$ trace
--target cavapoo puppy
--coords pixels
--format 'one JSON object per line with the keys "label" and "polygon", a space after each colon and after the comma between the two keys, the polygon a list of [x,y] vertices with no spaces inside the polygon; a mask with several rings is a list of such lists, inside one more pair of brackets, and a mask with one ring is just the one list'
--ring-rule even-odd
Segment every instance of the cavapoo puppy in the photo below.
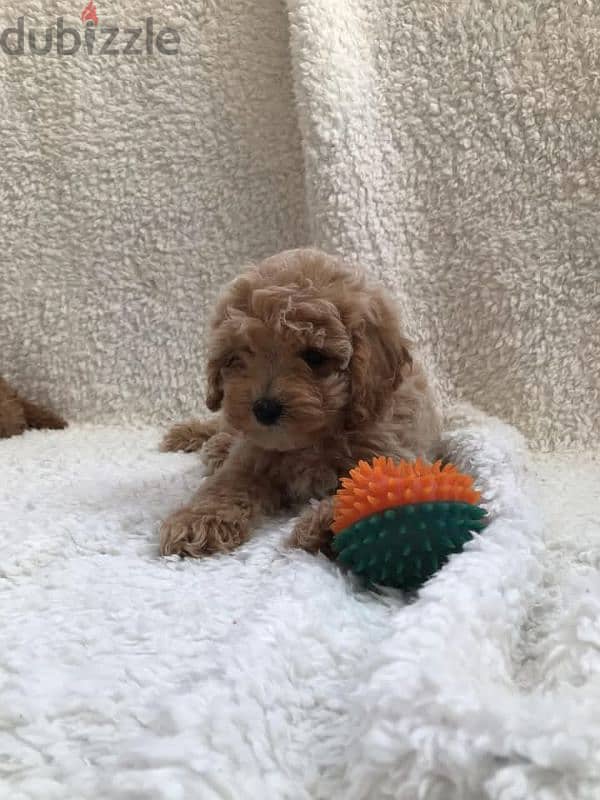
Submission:
{"label": "cavapoo puppy", "polygon": [[66,427],[67,423],[59,416],[45,407],[31,403],[20,396],[4,379],[0,377],[0,438],[7,438],[22,433],[29,428],[46,429],[61,429]]}
{"label": "cavapoo puppy", "polygon": [[260,516],[307,504],[293,531],[292,544],[310,550],[327,550],[331,539],[332,501],[340,477],[360,460],[379,455],[411,459],[429,454],[439,437],[439,419],[423,370],[413,359],[395,307],[384,288],[371,285],[359,270],[317,250],[301,249],[280,253],[247,270],[226,287],[216,307],[209,342],[206,406],[220,415],[207,422],[193,421],[175,426],[163,439],[162,450],[201,450],[210,474],[187,505],[166,519],[160,531],[161,553],[194,556],[230,551],[248,539]]}

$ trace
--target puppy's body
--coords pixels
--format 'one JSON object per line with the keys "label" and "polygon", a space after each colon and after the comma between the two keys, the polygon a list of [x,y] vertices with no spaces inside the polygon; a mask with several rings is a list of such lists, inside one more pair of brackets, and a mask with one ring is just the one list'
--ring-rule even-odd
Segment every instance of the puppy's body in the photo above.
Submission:
{"label": "puppy's body", "polygon": [[0,438],[8,438],[21,433],[30,428],[44,428],[61,429],[66,427],[67,423],[60,417],[52,411],[44,407],[30,402],[21,397],[5,380],[0,377]]}
{"label": "puppy's body", "polygon": [[370,286],[362,274],[339,261],[316,250],[295,250],[276,255],[238,277],[225,292],[216,310],[209,350],[207,406],[221,415],[209,423],[193,422],[174,427],[162,443],[165,450],[203,450],[212,472],[189,505],[166,520],[161,529],[161,552],[194,555],[230,550],[245,540],[259,516],[302,504],[313,498],[322,499],[303,513],[294,532],[294,543],[311,550],[326,549],[330,539],[331,499],[341,477],[360,459],[384,454],[398,459],[427,455],[439,437],[439,420],[422,367],[413,363],[395,308],[382,289]]}

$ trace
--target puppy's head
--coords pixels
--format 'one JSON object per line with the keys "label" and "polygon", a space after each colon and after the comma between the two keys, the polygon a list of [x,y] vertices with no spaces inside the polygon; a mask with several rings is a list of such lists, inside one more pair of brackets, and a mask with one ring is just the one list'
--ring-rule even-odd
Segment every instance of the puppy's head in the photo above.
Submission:
{"label": "puppy's head", "polygon": [[227,424],[265,449],[285,451],[309,446],[325,436],[366,425],[382,416],[389,406],[393,393],[402,379],[403,367],[410,362],[407,340],[402,336],[394,307],[381,289],[370,287],[362,274],[345,266],[341,261],[315,250],[293,250],[276,255],[242,274],[227,287],[217,306],[209,344],[207,407],[214,412],[222,407]]}

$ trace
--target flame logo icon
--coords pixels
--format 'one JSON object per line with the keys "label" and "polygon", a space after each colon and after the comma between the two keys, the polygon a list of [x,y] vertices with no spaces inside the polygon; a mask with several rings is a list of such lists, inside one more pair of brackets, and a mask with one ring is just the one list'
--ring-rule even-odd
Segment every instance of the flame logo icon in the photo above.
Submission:
{"label": "flame logo icon", "polygon": [[89,0],[88,4],[86,5],[81,14],[81,20],[83,23],[91,21],[96,25],[98,24],[97,10],[93,0]]}

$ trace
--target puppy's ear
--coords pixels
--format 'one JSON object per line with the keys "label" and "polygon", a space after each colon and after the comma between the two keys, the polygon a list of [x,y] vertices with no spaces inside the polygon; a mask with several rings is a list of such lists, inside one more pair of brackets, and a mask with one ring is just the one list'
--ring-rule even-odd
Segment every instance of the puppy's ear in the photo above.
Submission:
{"label": "puppy's ear", "polygon": [[231,354],[231,347],[230,334],[225,321],[222,316],[214,318],[210,337],[206,373],[206,404],[209,410],[216,411],[220,409],[224,395],[222,370]]}
{"label": "puppy's ear", "polygon": [[248,300],[247,296],[251,285],[248,280],[247,274],[243,274],[224,289],[219,297],[211,324],[211,330],[206,375],[207,388],[206,393],[206,404],[209,410],[216,411],[220,409],[224,396],[222,370],[235,349],[235,337],[242,325]]}
{"label": "puppy's ear", "polygon": [[351,380],[351,394],[348,423],[349,427],[360,426],[366,422],[379,418],[390,404],[392,397],[402,380],[404,367],[412,363],[409,347],[411,343],[403,335],[400,328],[397,311],[392,303],[381,292],[369,295],[359,318],[350,329],[352,339],[353,353],[350,364]]}
{"label": "puppy's ear", "polygon": [[206,382],[206,405],[209,410],[214,412],[220,409],[223,399],[224,394],[223,389],[223,381],[221,371],[223,364],[223,357],[209,357],[207,365]]}

